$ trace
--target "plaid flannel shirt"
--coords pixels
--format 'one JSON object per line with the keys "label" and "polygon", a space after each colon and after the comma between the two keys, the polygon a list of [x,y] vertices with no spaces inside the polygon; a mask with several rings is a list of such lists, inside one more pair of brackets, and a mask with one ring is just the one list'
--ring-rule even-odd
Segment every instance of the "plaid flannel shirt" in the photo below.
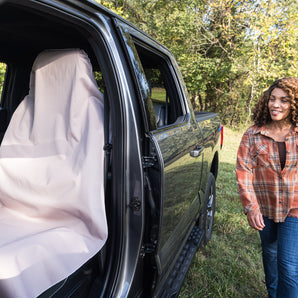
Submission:
{"label": "plaid flannel shirt", "polygon": [[287,216],[291,216],[298,217],[298,174],[297,170],[298,152],[298,127],[288,134],[285,141],[286,147],[286,160],[285,167],[281,170],[278,147],[277,143],[269,136],[265,127],[251,126],[243,135],[237,154],[236,172],[239,195],[243,205],[245,214],[250,210],[259,209],[264,216],[277,222],[283,222]]}

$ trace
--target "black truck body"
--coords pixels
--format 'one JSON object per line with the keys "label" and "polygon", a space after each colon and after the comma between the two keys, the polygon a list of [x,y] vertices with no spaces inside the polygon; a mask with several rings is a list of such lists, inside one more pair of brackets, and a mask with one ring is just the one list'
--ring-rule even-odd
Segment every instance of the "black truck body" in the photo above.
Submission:
{"label": "black truck body", "polygon": [[84,50],[90,58],[98,84],[104,95],[110,117],[111,145],[106,147],[106,207],[109,235],[105,246],[90,261],[67,278],[44,292],[40,297],[177,297],[191,262],[199,247],[206,244],[211,237],[215,206],[215,183],[218,171],[220,143],[222,128],[218,115],[213,113],[194,113],[184,82],[174,57],[166,48],[120,17],[92,1],[64,0],[0,0],[0,60],[7,68],[1,96],[0,125],[2,137],[16,107],[28,92],[30,71],[36,55],[45,49],[79,48]]}

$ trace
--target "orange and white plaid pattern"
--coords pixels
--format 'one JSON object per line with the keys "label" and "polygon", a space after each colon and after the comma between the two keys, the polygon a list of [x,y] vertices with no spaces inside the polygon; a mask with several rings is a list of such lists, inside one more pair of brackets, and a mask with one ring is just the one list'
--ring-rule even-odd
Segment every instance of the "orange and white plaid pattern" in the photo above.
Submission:
{"label": "orange and white plaid pattern", "polygon": [[287,216],[298,217],[298,156],[298,127],[288,134],[285,141],[286,147],[286,160],[285,167],[281,169],[278,147],[277,143],[269,136],[266,127],[251,126],[243,135],[238,151],[237,156],[236,170],[238,190],[245,212],[259,208],[262,214],[268,218],[272,219],[276,222],[283,222]]}

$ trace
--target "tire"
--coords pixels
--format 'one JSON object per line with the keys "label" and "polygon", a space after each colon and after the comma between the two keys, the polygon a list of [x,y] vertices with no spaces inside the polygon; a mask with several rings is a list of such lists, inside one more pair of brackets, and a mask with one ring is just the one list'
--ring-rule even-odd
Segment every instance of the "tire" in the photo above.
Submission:
{"label": "tire", "polygon": [[207,188],[204,205],[202,212],[202,216],[203,222],[202,220],[203,227],[202,227],[204,232],[203,245],[207,244],[211,238],[214,220],[215,213],[216,193],[216,183],[214,175],[211,173],[209,173]]}

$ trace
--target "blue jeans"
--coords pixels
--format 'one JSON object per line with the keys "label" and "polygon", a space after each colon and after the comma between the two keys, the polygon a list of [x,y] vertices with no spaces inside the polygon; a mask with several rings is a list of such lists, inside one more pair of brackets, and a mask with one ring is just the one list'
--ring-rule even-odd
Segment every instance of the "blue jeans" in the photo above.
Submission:
{"label": "blue jeans", "polygon": [[298,298],[298,218],[291,217],[287,217],[284,223],[274,223],[273,220],[264,217],[265,228],[260,233],[262,248],[263,263],[267,290],[270,298]]}

